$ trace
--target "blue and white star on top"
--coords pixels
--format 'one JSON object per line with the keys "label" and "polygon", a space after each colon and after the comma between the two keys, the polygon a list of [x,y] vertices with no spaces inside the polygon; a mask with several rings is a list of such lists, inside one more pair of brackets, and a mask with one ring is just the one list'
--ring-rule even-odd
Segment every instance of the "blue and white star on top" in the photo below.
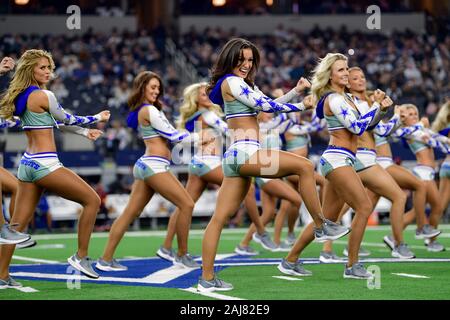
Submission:
{"label": "blue and white star on top", "polygon": [[256,106],[257,107],[258,107],[262,108],[264,101],[263,99],[259,98],[252,98],[255,100]]}
{"label": "blue and white star on top", "polygon": [[250,94],[250,88],[248,86],[246,87],[241,86],[242,91],[240,95],[244,95],[248,98]]}
{"label": "blue and white star on top", "polygon": [[328,101],[330,109],[333,113],[336,118],[343,126],[345,128],[351,132],[358,135],[362,135],[366,131],[369,126],[375,126],[379,121],[379,115],[381,111],[380,105],[378,103],[374,103],[370,109],[365,114],[359,115],[359,112],[349,112],[354,110],[353,105],[350,105],[343,95],[337,93],[333,93],[328,96]]}
{"label": "blue and white star on top", "polygon": [[79,116],[73,115],[65,111],[61,105],[58,102],[53,92],[46,90],[42,90],[47,96],[49,104],[49,112],[57,121],[61,121],[66,125],[83,125],[90,124],[98,122],[101,118],[100,114],[93,116]]}
{"label": "blue and white star on top", "polygon": [[400,119],[400,117],[396,114],[386,123],[381,122],[374,128],[373,132],[382,137],[386,137],[388,136],[397,129],[398,129],[401,124]]}
{"label": "blue and white star on top", "polygon": [[270,113],[277,112],[292,112],[305,110],[305,106],[301,103],[288,104],[284,99],[285,96],[292,98],[294,92],[290,92],[282,97],[274,100],[269,98],[257,89],[253,89],[241,78],[236,76],[232,76],[225,79],[227,80],[231,93],[236,100],[247,106],[256,110]]}
{"label": "blue and white star on top", "polygon": [[346,116],[350,115],[349,114],[348,109],[346,108],[342,108],[341,106],[341,114],[345,120]]}

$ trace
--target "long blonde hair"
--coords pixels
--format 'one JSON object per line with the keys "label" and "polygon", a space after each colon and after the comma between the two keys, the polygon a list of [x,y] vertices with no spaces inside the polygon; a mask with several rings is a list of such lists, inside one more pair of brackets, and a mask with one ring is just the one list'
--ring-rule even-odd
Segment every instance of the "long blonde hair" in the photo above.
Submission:
{"label": "long blonde hair", "polygon": [[[205,82],[201,82],[199,83],[195,83],[190,85],[183,90],[183,101],[180,107],[180,116],[176,122],[179,129],[184,129],[186,122],[194,113],[198,111],[198,104],[199,90],[204,87],[205,89],[209,84]],[[223,113],[219,105],[213,104],[208,109],[216,114],[220,117],[222,117]]]}
{"label": "long blonde hair", "polygon": [[[40,58],[47,58],[50,64],[51,71],[53,76],[53,72],[55,69],[55,65],[52,57],[50,53],[46,51],[37,49],[31,49],[24,52],[17,63],[17,67],[9,86],[6,92],[1,99],[0,104],[0,118],[9,119],[13,116],[15,109],[14,101],[20,93],[33,84],[38,83],[34,77],[34,69]],[[41,85],[41,89],[46,89],[45,85]]]}
{"label": "long blonde hair", "polygon": [[328,53],[324,58],[320,59],[318,64],[315,68],[313,72],[313,76],[311,84],[311,91],[315,100],[318,101],[327,91],[331,91],[331,85],[330,81],[331,73],[331,67],[336,61],[340,60],[349,61],[345,55],[338,53]]}
{"label": "long blonde hair", "polygon": [[435,119],[432,124],[432,130],[436,132],[438,132],[445,128],[449,125],[450,121],[450,101],[448,101],[442,105]]}

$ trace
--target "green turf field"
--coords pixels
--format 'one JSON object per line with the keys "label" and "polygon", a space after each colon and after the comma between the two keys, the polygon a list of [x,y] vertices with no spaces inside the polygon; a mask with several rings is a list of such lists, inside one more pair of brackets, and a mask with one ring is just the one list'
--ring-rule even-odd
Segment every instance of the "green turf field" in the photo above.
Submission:
{"label": "green turf field", "polygon": [[[22,292],[15,289],[0,290],[0,299],[52,300],[57,299],[69,300],[120,299],[143,300],[158,300],[162,299],[175,300],[211,300],[219,299],[272,300],[343,299],[355,300],[360,299],[450,299],[450,236],[450,225],[442,225],[439,240],[448,249],[444,252],[436,253],[428,252],[422,240],[415,240],[413,228],[409,227],[405,233],[405,240],[418,258],[430,258],[449,259],[444,262],[366,262],[365,267],[379,268],[381,278],[368,286],[367,281],[342,278],[343,264],[308,264],[304,267],[313,272],[313,277],[297,278],[283,275],[276,268],[277,262],[287,253],[265,251],[256,243],[251,244],[262,253],[252,259],[267,259],[265,263],[249,265],[231,265],[220,271],[220,277],[235,286],[234,290],[206,296],[196,293],[192,279],[198,279],[199,270],[192,272],[190,281],[175,277],[168,287],[162,282],[158,287],[135,285],[132,280],[129,284],[116,284],[81,281],[73,290],[69,280],[52,281],[46,280],[25,280],[16,274],[22,269],[11,272],[30,292]],[[76,234],[52,234],[32,236],[39,244],[33,248],[16,250],[13,262],[15,268],[25,265],[41,264],[42,271],[56,263],[65,263],[67,258],[76,251]],[[145,266],[158,265],[157,270],[166,276],[171,265],[154,256],[163,239],[164,231],[127,232],[116,253],[116,258],[138,264],[128,268],[137,272],[142,271],[143,266],[139,267],[139,263],[145,263]],[[389,231],[388,225],[374,228],[368,228],[362,244],[373,253],[369,258],[391,258],[389,249],[383,244],[382,239]],[[245,229],[225,229],[222,234],[218,254],[231,254],[244,233]],[[109,233],[94,233],[91,242],[90,255],[94,260],[101,255]],[[199,256],[201,251],[202,230],[192,230],[189,243],[190,251],[193,256]],[[317,258],[322,245],[314,243],[304,252],[304,258]],[[346,243],[347,237],[335,242],[335,250],[340,256]],[[139,281],[149,275],[143,274],[134,277]],[[62,272],[60,276],[67,276],[67,272]],[[141,260],[151,256],[151,260]]]}

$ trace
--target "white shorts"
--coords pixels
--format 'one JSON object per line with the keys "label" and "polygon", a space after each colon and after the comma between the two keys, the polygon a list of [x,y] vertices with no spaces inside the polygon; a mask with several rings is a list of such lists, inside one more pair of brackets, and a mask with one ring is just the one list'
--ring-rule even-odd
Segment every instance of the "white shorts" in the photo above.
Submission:
{"label": "white shorts", "polygon": [[133,174],[136,179],[144,180],[156,174],[165,172],[169,171],[170,167],[170,161],[162,157],[154,156],[143,156],[139,158],[135,164],[133,171]]}
{"label": "white shorts", "polygon": [[386,169],[390,166],[394,164],[393,159],[389,157],[378,157],[377,156],[376,161],[383,169]]}
{"label": "white shorts", "polygon": [[355,154],[351,151],[345,148],[330,145],[325,151],[320,159],[319,167],[321,174],[325,177],[332,171],[340,167],[347,166],[355,167],[354,166],[356,159]]}
{"label": "white shorts", "polygon": [[244,139],[246,140],[238,140],[233,143],[224,154],[224,157],[222,161],[222,165],[223,171],[225,176],[230,177],[239,177],[240,175],[239,171],[241,166],[255,153],[260,149],[260,143],[256,140]]}
{"label": "white shorts", "polygon": [[258,186],[261,190],[263,186],[267,183],[273,180],[274,180],[276,179],[267,178],[255,177],[255,182],[257,186]]}
{"label": "white shorts", "polygon": [[376,152],[375,150],[367,149],[358,149],[356,154],[356,158],[355,169],[358,172],[368,168],[372,166],[376,165]]}
{"label": "white shorts", "polygon": [[435,177],[435,172],[434,168],[424,165],[418,165],[414,167],[412,171],[414,175],[415,175],[419,178],[424,181],[433,181]]}
{"label": "white shorts", "polygon": [[189,165],[189,173],[199,176],[202,176],[208,173],[216,168],[221,165],[222,160],[220,156],[212,155],[195,155],[192,159],[191,163]]}

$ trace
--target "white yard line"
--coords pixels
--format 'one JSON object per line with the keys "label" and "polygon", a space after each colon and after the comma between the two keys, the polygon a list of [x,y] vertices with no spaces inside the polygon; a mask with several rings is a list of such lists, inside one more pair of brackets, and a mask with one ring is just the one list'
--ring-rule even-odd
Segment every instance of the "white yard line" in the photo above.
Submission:
{"label": "white yard line", "polygon": [[22,287],[18,288],[13,288],[15,289],[22,292],[29,293],[39,292],[39,291],[31,287]]}
{"label": "white yard line", "polygon": [[51,249],[62,249],[66,248],[66,245],[62,244],[37,244],[37,245],[29,249],[33,250],[46,249],[44,250]]}
{"label": "white yard line", "polygon": [[393,275],[404,276],[402,277],[418,278],[423,278],[428,279],[431,278],[426,276],[413,274],[401,273],[392,273]]}
{"label": "white yard line", "polygon": [[60,261],[50,260],[48,260],[33,258],[26,257],[14,255],[13,256],[12,258],[18,260],[34,262],[38,263],[49,264],[56,264],[60,263]]}
{"label": "white yard line", "polygon": [[[387,248],[387,245],[383,243],[376,243],[366,242],[362,242],[361,245],[371,247],[378,247]],[[412,249],[427,250],[427,248],[424,244],[423,246],[417,245],[408,245],[409,248]],[[348,243],[347,241],[339,240],[335,240],[337,241],[333,241],[333,243],[338,244],[343,244],[347,245]],[[448,250],[449,252],[450,248],[446,248],[447,252]]]}
{"label": "white yard line", "polygon": [[[126,233],[125,237],[135,237],[148,236],[163,237],[167,234],[165,230],[161,230],[155,231],[151,230],[149,231],[130,231]],[[72,234],[59,234],[37,235],[33,235],[32,238],[36,240],[68,239],[76,239],[78,235],[74,233]],[[232,229],[224,229],[222,232],[223,235],[241,234],[246,232],[248,228],[234,228]],[[384,225],[382,226],[370,226],[365,230],[370,231],[386,230],[385,231],[391,230],[391,225]],[[93,233],[92,236],[94,238],[107,238],[110,234],[106,232],[104,233]],[[195,229],[190,231],[190,235],[203,235],[204,231],[203,229]],[[445,225],[440,225],[439,228],[441,230],[450,230],[450,223]],[[408,226],[406,230],[415,230],[416,226],[412,225]],[[266,229],[270,232],[273,232],[273,227]]]}
{"label": "white yard line", "polygon": [[[157,231],[151,230],[149,231],[130,231],[125,233],[124,237],[165,237],[167,232],[164,230],[159,230]],[[77,239],[77,233],[69,233],[67,234],[48,234],[34,235],[31,237],[35,240],[41,240],[64,239]],[[235,229],[224,229],[221,234],[241,234],[246,232],[248,230],[245,228],[239,228]],[[104,232],[102,233],[93,233],[92,238],[109,238],[109,232]],[[190,230],[189,235],[198,235],[203,236],[204,230],[194,229],[195,230]]]}
{"label": "white yard line", "polygon": [[303,279],[291,277],[285,276],[273,276],[271,277],[284,280],[295,281],[303,281]]}
{"label": "white yard line", "polygon": [[214,266],[254,266],[273,265],[277,265],[280,263],[281,259],[280,260],[272,262],[257,262],[259,263],[245,262],[238,263],[232,262],[217,262],[217,260],[214,264]]}
{"label": "white yard line", "polygon": [[213,292],[200,292],[195,288],[191,287],[191,288],[184,289],[180,289],[180,290],[209,297],[215,298],[221,300],[246,300],[241,298],[226,295],[220,294]]}

